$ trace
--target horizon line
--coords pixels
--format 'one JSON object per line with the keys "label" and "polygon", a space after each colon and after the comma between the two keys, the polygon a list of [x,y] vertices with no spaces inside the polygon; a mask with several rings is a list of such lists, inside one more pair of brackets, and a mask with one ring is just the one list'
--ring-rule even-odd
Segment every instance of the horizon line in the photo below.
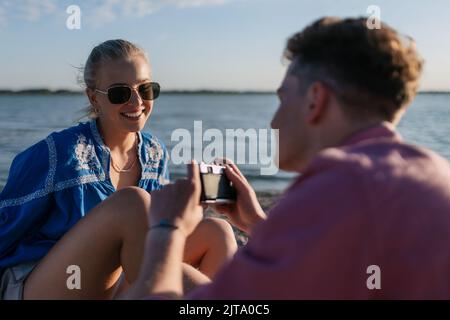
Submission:
{"label": "horizon line", "polygon": [[[162,93],[173,94],[276,94],[275,90],[268,90],[226,89],[170,89],[166,90],[163,90]],[[76,90],[64,88],[60,89],[40,88],[9,89],[0,88],[0,95],[24,95],[28,94],[33,95],[55,95],[74,94],[72,95],[84,94],[84,90]],[[446,94],[450,93],[450,89],[445,90],[435,89],[419,90],[416,94]]]}

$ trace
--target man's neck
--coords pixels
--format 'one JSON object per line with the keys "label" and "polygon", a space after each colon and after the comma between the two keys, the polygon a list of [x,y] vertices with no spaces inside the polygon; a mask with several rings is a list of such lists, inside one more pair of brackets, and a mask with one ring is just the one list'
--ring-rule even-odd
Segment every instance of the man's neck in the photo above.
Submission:
{"label": "man's neck", "polygon": [[[378,119],[374,120],[356,122],[352,123],[346,123],[341,126],[337,127],[337,126],[330,130],[319,135],[314,146],[310,149],[309,156],[305,159],[309,159],[303,163],[303,167],[307,164],[320,152],[325,149],[339,146],[341,145],[352,136],[359,132],[363,131],[376,126],[381,125],[386,122]],[[393,123],[389,125],[394,126]]]}
{"label": "man's neck", "polygon": [[372,120],[374,121],[369,121],[361,123],[357,123],[353,125],[348,127],[348,130],[344,131],[342,135],[340,136],[339,140],[335,145],[335,146],[342,145],[346,141],[356,134],[360,132],[365,131],[371,128],[379,126],[384,124],[388,124],[393,127],[394,127],[394,125],[388,122],[381,120]]}

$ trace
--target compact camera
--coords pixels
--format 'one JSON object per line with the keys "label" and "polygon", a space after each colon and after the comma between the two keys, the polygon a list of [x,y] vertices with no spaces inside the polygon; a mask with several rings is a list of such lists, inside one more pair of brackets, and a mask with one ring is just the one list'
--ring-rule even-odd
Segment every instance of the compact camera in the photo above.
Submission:
{"label": "compact camera", "polygon": [[200,163],[199,166],[201,184],[202,188],[201,197],[201,202],[206,203],[215,203],[219,204],[226,203],[232,203],[236,201],[236,191],[234,187],[230,181],[227,177],[224,171],[225,167],[220,165],[216,165],[210,164]]}

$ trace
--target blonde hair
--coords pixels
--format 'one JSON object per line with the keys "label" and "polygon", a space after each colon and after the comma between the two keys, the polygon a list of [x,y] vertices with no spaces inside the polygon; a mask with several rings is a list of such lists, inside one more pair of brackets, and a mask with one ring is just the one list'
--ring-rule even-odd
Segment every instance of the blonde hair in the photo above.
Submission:
{"label": "blonde hair", "polygon": [[[129,59],[137,55],[144,57],[148,61],[148,57],[144,50],[138,46],[126,40],[120,39],[115,39],[113,40],[109,40],[102,43],[93,48],[84,66],[80,70],[79,82],[84,88],[97,89],[98,80],[98,73],[103,64],[108,61],[120,59]],[[90,104],[85,108],[83,110],[83,118],[87,117],[93,119],[97,118],[97,114],[94,107]]]}

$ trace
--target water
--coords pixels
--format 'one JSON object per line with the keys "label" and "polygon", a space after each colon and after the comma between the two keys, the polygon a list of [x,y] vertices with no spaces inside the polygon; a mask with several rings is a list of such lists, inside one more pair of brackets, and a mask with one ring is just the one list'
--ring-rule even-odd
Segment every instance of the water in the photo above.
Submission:
{"label": "water", "polygon": [[[203,120],[203,130],[210,128],[226,129],[243,128],[267,129],[278,104],[276,96],[271,94],[201,95],[193,95],[165,94],[156,101],[153,113],[144,130],[148,130],[162,139],[170,150],[177,142],[171,140],[171,132],[178,128],[186,128],[192,132],[195,120]],[[74,125],[81,115],[80,110],[88,103],[83,95],[68,95],[66,96],[0,96],[0,191],[5,184],[11,162],[15,155],[29,146],[44,138],[50,133]],[[399,129],[405,140],[428,147],[450,160],[450,94],[419,94],[400,124]],[[259,169],[253,166],[244,166],[242,170],[256,190],[280,190],[287,186],[293,175],[281,172],[274,176],[261,176]],[[186,174],[184,166],[170,164],[172,179]]]}

